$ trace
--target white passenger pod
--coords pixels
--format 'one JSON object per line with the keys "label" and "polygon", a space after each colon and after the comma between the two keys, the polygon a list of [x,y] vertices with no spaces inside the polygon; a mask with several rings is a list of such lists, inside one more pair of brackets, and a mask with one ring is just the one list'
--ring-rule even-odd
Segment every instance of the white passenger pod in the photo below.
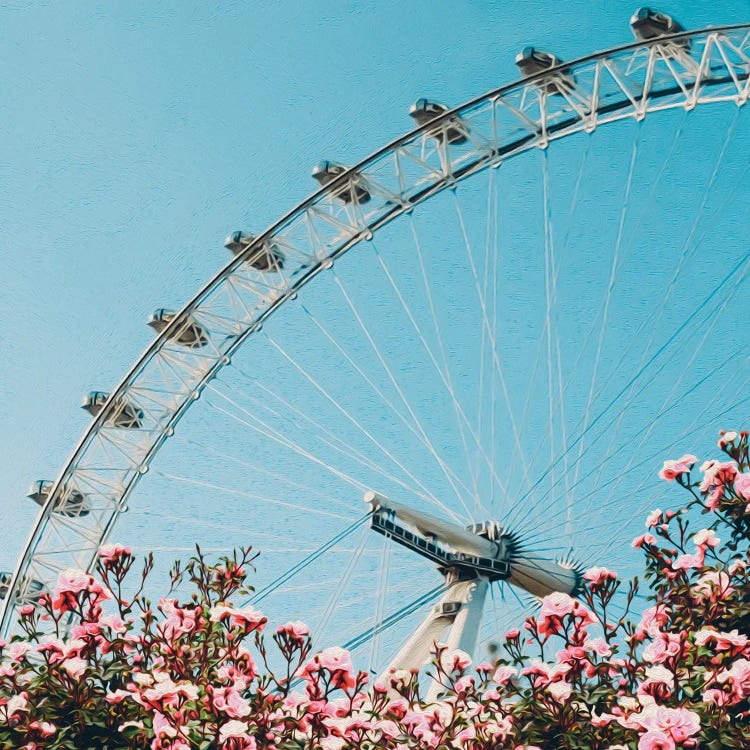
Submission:
{"label": "white passenger pod", "polygon": [[[22,605],[31,603],[36,604],[40,596],[44,592],[46,588],[44,584],[37,580],[31,579],[24,581],[20,588],[17,604]],[[0,571],[0,600],[4,599],[8,594],[9,589],[12,576],[11,572]]]}
{"label": "white passenger pod", "polygon": [[[53,504],[52,513],[72,518],[85,516],[90,512],[84,495],[74,488],[62,486],[58,491]],[[55,482],[48,480],[37,480],[32,485],[27,496],[42,507],[46,504]]]}
{"label": "white passenger pod", "polygon": [[[364,204],[370,201],[371,195],[362,177],[356,172],[332,191],[334,196],[346,204]],[[312,176],[322,187],[334,182],[350,168],[327,161],[322,161],[312,170]]]}
{"label": "white passenger pod", "polygon": [[255,269],[264,272],[278,272],[284,268],[285,257],[277,245],[272,242],[264,242],[259,244],[246,254],[247,250],[255,242],[257,235],[236,231],[226,238],[224,245],[235,257],[245,254],[243,262]]}
{"label": "white passenger pod", "polygon": [[[633,15],[630,20],[630,26],[637,41],[647,41],[661,37],[682,32],[684,28],[670,16],[654,11],[647,7],[640,7]],[[672,43],[687,50],[689,46],[689,40],[680,40]]]}
{"label": "white passenger pod", "polygon": [[[141,427],[144,417],[144,411],[123,398],[118,398],[109,408],[104,421],[105,425],[128,429],[136,429]],[[108,402],[110,396],[107,392],[93,391],[85,396],[81,407],[95,417],[99,414]]]}
{"label": "white passenger pod", "polygon": [[[175,328],[170,331],[169,338],[175,342],[183,346],[194,349],[204,347],[208,342],[208,334],[198,323],[188,316],[188,318]],[[173,311],[162,308],[157,310],[149,317],[148,324],[158,332],[160,333],[167,328],[177,313]]]}
{"label": "white passenger pod", "polygon": [[[455,145],[459,145],[467,142],[469,129],[467,124],[459,116],[455,115],[440,121],[426,131],[426,133],[440,141]],[[419,98],[410,108],[409,114],[419,126],[425,126],[449,110],[446,105],[423,98]]]}
{"label": "white passenger pod", "polygon": [[[558,57],[551,53],[528,46],[521,51],[515,58],[515,63],[522,75],[527,78],[555,68],[563,63]],[[570,94],[575,87],[575,78],[564,68],[541,78],[537,83],[538,87],[543,91],[549,94]]]}

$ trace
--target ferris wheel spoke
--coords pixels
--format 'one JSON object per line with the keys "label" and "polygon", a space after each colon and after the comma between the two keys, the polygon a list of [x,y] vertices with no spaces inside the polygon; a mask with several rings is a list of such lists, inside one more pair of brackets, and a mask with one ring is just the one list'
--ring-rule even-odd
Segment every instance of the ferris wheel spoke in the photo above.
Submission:
{"label": "ferris wheel spoke", "polygon": [[[287,590],[287,582],[306,569],[324,554],[329,552],[336,547],[339,543],[353,534],[358,528],[362,526],[367,517],[365,516],[340,532],[334,537],[302,559],[297,561],[293,566],[269,582],[262,588],[254,592],[245,604],[258,604],[274,593],[280,590]],[[344,579],[338,578],[339,584],[335,590],[340,591],[343,586],[348,585],[355,563],[361,558],[364,551],[365,538],[364,536],[351,556]]]}
{"label": "ferris wheel spoke", "polygon": [[417,439],[422,440],[421,436],[416,428],[395,406],[392,402],[377,385],[357,363],[354,359],[330,333],[324,325],[309,311],[305,305],[301,305],[301,308],[318,329],[363,379],[373,391],[381,400]]}
{"label": "ferris wheel spoke", "polygon": [[[616,482],[613,490],[603,503],[603,508],[613,507],[623,495],[615,496],[615,492],[625,478],[631,474],[630,469],[639,467],[652,460],[657,460],[665,454],[668,450],[677,448],[689,438],[713,424],[719,419],[735,410],[740,406],[750,401],[750,397],[735,402],[721,412],[715,412],[712,404],[708,404],[702,411],[698,413],[684,432],[678,437],[663,446],[660,450],[649,455],[647,459],[642,460],[635,464],[632,458],[626,468],[603,486]],[[735,381],[740,380],[741,372],[739,367],[737,372],[733,377],[724,379],[722,390],[716,395],[723,396],[727,391],[729,396],[737,390]],[[653,477],[646,475],[635,488],[624,497],[638,496]],[[746,361],[750,361],[750,357],[746,357]]]}
{"label": "ferris wheel spoke", "polygon": [[[731,279],[738,275],[750,260],[750,251],[736,262],[696,308],[658,348],[627,382],[604,406],[586,427],[582,429],[568,446],[545,469],[519,500],[515,509],[516,516],[522,504],[550,473],[563,459],[563,454],[569,452],[578,445],[581,441],[594,427],[598,425],[625,393],[629,391],[632,384],[642,376],[645,371],[667,351],[694,319],[723,288]],[[562,480],[558,479],[552,483],[554,487]],[[605,431],[600,431],[596,437],[600,438]],[[508,515],[507,519],[512,521],[512,516]]]}
{"label": "ferris wheel spoke", "polygon": [[[275,341],[268,338],[269,343],[313,386],[352,424],[395,465],[427,493],[427,489],[401,461],[363,426],[357,419],[350,414],[331,393],[322,386],[293,358]],[[450,470],[446,466],[446,472]],[[455,481],[460,482],[457,477]]]}
{"label": "ferris wheel spoke", "polygon": [[322,490],[312,485],[301,484],[278,472],[272,471],[265,466],[255,462],[251,462],[241,458],[234,454],[219,450],[203,442],[199,442],[194,440],[188,440],[187,442],[202,451],[250,470],[256,474],[261,474],[269,477],[276,481],[286,485],[295,490],[300,490],[309,495],[317,495],[328,503],[329,496]]}
{"label": "ferris wheel spoke", "polygon": [[352,520],[352,516],[347,516],[308,506],[300,505],[275,498],[271,498],[241,490],[198,479],[186,477],[159,471],[159,475],[166,479],[220,492],[230,495],[246,498],[255,501],[293,509],[305,513],[312,513],[341,520]]}
{"label": "ferris wheel spoke", "polygon": [[[680,390],[685,377],[691,370],[691,366],[695,358],[703,348],[709,336],[713,331],[709,326],[704,335],[695,345],[694,352],[687,364],[681,368],[681,373],[656,414],[649,423],[639,430],[627,443],[621,443],[619,448],[613,450],[614,443],[611,441],[604,458],[598,468],[599,474],[593,481],[594,486],[598,486],[600,473],[607,462],[627,448],[632,460],[639,455],[641,448],[661,418],[685,401],[691,394],[725,368],[742,353],[736,350],[686,390]],[[707,318],[717,320],[721,315],[744,280],[744,276],[740,276],[732,291],[723,297],[721,302]],[[622,406],[617,417],[618,422],[622,419],[632,402],[646,390],[651,382],[665,366],[664,363],[652,378],[635,391],[627,403]],[[722,385],[722,392],[726,390],[727,382],[726,378]],[[703,415],[714,405],[710,402]],[[597,470],[595,466],[587,477]],[[604,429],[612,431],[611,425]]]}
{"label": "ferris wheel spoke", "polygon": [[[425,487],[423,490],[413,487],[387,471],[378,463],[369,459],[353,447],[348,445],[333,433],[302,412],[297,412],[316,429],[311,435],[315,441],[352,460],[365,468],[375,472],[386,479],[430,502],[438,501]],[[364,493],[369,489],[365,484],[316,457],[288,436],[272,427],[219,390],[214,392],[230,403],[248,418],[256,420],[263,427],[259,427],[240,418],[236,420],[296,453],[310,459],[313,463],[327,467],[329,471]],[[283,401],[282,397],[273,393],[271,389],[258,383],[265,392]],[[216,405],[212,403],[212,408],[219,409]],[[276,416],[280,418],[281,414],[277,412]],[[293,412],[299,411],[293,408]]]}
{"label": "ferris wheel spoke", "polygon": [[470,242],[459,198],[456,189],[452,187],[451,191],[456,212],[473,279],[475,290],[479,301],[482,318],[482,325],[489,335],[491,352],[497,378],[500,385],[511,426],[513,437],[518,453],[525,480],[529,482],[528,469],[520,441],[519,433],[509,395],[507,384],[502,369],[502,365],[498,351],[496,339],[492,334],[491,326],[477,273]]}
{"label": "ferris wheel spoke", "polygon": [[[679,446],[698,432],[704,430],[707,426],[746,403],[750,402],[750,397],[735,402],[729,407],[718,413],[715,412],[711,403],[707,404],[703,410],[697,414],[688,428],[668,443],[635,462],[631,461],[627,467],[600,485],[596,485],[586,494],[579,498],[579,503],[588,500],[589,507],[594,498],[599,498],[602,489],[616,483],[620,483],[637,469],[663,457],[669,450]],[[628,499],[640,497],[647,484],[654,481],[651,474],[643,476],[639,484],[626,493],[615,496],[611,493],[605,501],[597,503],[597,514],[606,518],[610,509],[627,504]],[[740,378],[741,372],[739,367],[733,378],[725,379],[722,391],[733,392],[734,380]],[[529,538],[529,543],[537,544],[540,540],[549,538],[550,531],[544,530]],[[558,511],[547,517],[548,529],[554,529],[556,520],[563,512]],[[585,483],[594,470],[578,479],[578,485]],[[632,456],[639,456],[636,451]]]}
{"label": "ferris wheel spoke", "polygon": [[377,671],[379,663],[379,655],[381,628],[383,622],[384,616],[386,594],[388,589],[388,579],[390,568],[390,561],[393,544],[389,538],[383,536],[383,548],[380,563],[380,573],[378,587],[376,593],[376,604],[374,613],[373,628],[374,635],[371,642],[369,661],[371,671]]}
{"label": "ferris wheel spoke", "polygon": [[[693,421],[689,428],[668,444],[635,463],[631,461],[625,469],[601,484],[588,481],[597,470],[597,466],[579,479],[570,489],[572,490],[581,485],[586,486],[592,484],[594,488],[578,499],[579,515],[585,517],[595,499],[597,500],[596,514],[606,516],[609,510],[624,503],[632,497],[639,497],[644,487],[653,480],[652,475],[646,475],[637,487],[626,494],[614,496],[614,490],[610,492],[607,498],[602,500],[601,491],[617,481],[617,485],[633,474],[634,470],[658,458],[663,457],[665,453],[707,426],[705,418],[713,409],[710,403]],[[548,533],[554,533],[555,526],[564,512],[560,509],[546,515],[544,531],[538,532],[528,539],[535,544],[541,539],[549,539]],[[720,414],[714,415],[715,419],[732,410],[734,406]],[[520,531],[526,540],[525,526],[521,526]],[[641,455],[638,451],[629,451],[634,457]],[[550,499],[549,504],[555,506],[555,499]],[[624,444],[621,449],[625,449]]]}
{"label": "ferris wheel spoke", "polygon": [[[548,409],[550,461],[554,458],[556,447],[554,424],[555,420],[555,401],[557,401],[560,438],[560,445],[565,446],[567,441],[564,391],[563,393],[562,363],[560,349],[560,338],[554,325],[555,317],[554,311],[557,301],[557,279],[559,272],[555,260],[554,236],[550,192],[549,161],[548,148],[542,152],[544,236],[545,260],[545,323],[548,370],[547,388],[548,392]],[[566,513],[565,534],[570,540],[571,534],[572,499],[570,493],[566,493]],[[566,488],[569,482],[568,459],[565,455],[563,469]],[[558,394],[553,393],[556,385]],[[556,370],[556,379],[552,374]]]}
{"label": "ferris wheel spoke", "polygon": [[[408,217],[410,233],[415,246],[420,271],[421,279],[424,289],[437,344],[441,356],[442,368],[436,368],[443,373],[443,382],[451,398],[456,417],[456,422],[463,445],[468,465],[469,458],[466,438],[464,428],[465,424],[471,433],[471,427],[456,396],[441,331],[441,327],[438,321],[435,305],[432,293],[432,285],[428,278],[422,247],[412,213]],[[472,433],[476,446],[480,448],[480,443],[477,437]]]}
{"label": "ferris wheel spoke", "polygon": [[[492,250],[492,258],[497,256],[497,241],[492,242],[493,214],[493,198],[496,198],[495,179],[495,170],[488,170],[488,184],[486,204],[483,270],[483,286],[482,293],[483,299],[487,300],[490,293],[489,285],[490,279],[490,255]],[[477,420],[477,432],[481,439],[483,432],[483,417],[485,410],[485,374],[486,364],[487,332],[486,327],[482,325],[478,371]],[[477,453],[474,469],[472,473],[475,504],[475,513],[479,514],[481,507],[478,482],[480,469],[479,453]],[[496,309],[493,302],[492,311],[492,322],[491,329],[493,337],[497,339],[496,328]],[[490,404],[490,411],[494,410],[494,404]],[[507,495],[507,489],[503,489],[504,494]],[[491,499],[488,505],[491,509]],[[492,374],[490,369],[490,379]]]}
{"label": "ferris wheel spoke", "polygon": [[[365,324],[338,276],[334,272],[334,280],[341,292],[347,304],[391,383],[394,387],[422,437],[424,445],[438,464],[460,503],[469,518],[471,513],[462,494],[452,476],[451,472],[442,458],[438,453],[416,414],[410,404],[397,380]],[[458,522],[461,518],[442,502],[434,498],[440,508]]]}
{"label": "ferris wheel spoke", "polygon": [[[493,491],[496,484],[507,497],[507,487],[497,470],[497,464],[494,457],[495,444],[494,439],[494,432],[491,443],[493,455],[488,455],[487,451],[482,444],[481,437],[473,428],[471,423],[457,396],[451,373],[435,306],[432,290],[432,286],[427,273],[422,247],[413,217],[409,215],[409,226],[416,250],[422,282],[424,288],[431,319],[435,330],[435,335],[443,365],[442,369],[445,378],[442,382],[451,397],[451,402],[456,413],[456,421],[460,437],[469,463],[466,431],[472,439],[472,450],[476,449],[477,455],[481,456],[493,480],[492,485]],[[493,400],[492,417],[494,426],[494,398]]]}
{"label": "ferris wheel spoke", "polygon": [[438,344],[444,364],[441,368],[421,329],[383,258],[373,243],[371,243],[379,263],[412,325],[417,333],[430,360],[442,384],[449,395],[455,413],[459,433],[467,460],[467,466],[471,472],[471,461],[468,456],[469,449],[467,443],[465,431],[473,438],[473,446],[477,452],[477,462],[481,455],[491,474],[493,481],[499,485],[503,492],[507,492],[507,488],[481,441],[481,435],[473,427],[456,395],[438,325],[434,306],[420,245],[413,223],[412,227],[424,285],[431,310],[431,314],[437,333]]}
{"label": "ferris wheel spoke", "polygon": [[[597,383],[597,379],[609,314],[609,310],[614,290],[620,259],[620,254],[626,218],[630,204],[630,198],[641,132],[639,122],[631,151],[631,155],[625,189],[624,198],[620,214],[617,234],[608,284],[601,315],[601,322],[586,405],[583,418],[583,432],[585,433],[591,417],[591,412],[594,400],[594,390]],[[582,440],[578,446],[578,455],[575,462],[576,470],[573,479],[575,483],[580,465],[580,461],[585,444]]]}
{"label": "ferris wheel spoke", "polygon": [[[695,241],[696,232],[719,173],[735,131],[739,110],[737,110],[727,130],[724,140],[716,158],[711,174],[704,188],[698,208],[695,212],[692,223],[680,250],[678,262],[664,294],[655,309],[654,317],[645,317],[631,337],[631,344],[624,349],[611,371],[616,372],[624,363],[632,358],[634,345],[639,341],[645,328],[649,327],[649,336],[641,357],[646,356],[654,341],[654,337],[667,308],[667,304],[675,290],[678,280],[687,260],[692,257],[701,245],[706,233]],[[716,226],[719,219],[728,208],[730,202],[724,202],[713,214],[706,224]],[[743,182],[750,169],[750,162],[744,169],[732,193],[735,194],[736,190]]]}
{"label": "ferris wheel spoke", "polygon": [[[235,535],[239,537],[243,537],[247,535],[248,530],[246,526],[235,526],[230,524],[225,521],[217,522],[210,521],[206,519],[195,517],[187,517],[183,515],[177,515],[166,513],[162,507],[157,511],[146,509],[133,511],[133,517],[137,516],[160,521],[168,521],[180,525],[184,525],[198,526],[217,530]],[[253,529],[253,537],[267,538],[271,541],[277,540],[277,535],[258,529]],[[138,544],[133,547],[137,548]]]}
{"label": "ferris wheel spoke", "polygon": [[[469,458],[467,444],[462,424],[459,415],[463,416],[463,411],[450,381],[450,370],[446,367],[445,373],[440,367],[431,348],[427,342],[420,326],[403,296],[384,260],[381,253],[379,253],[375,244],[371,241],[372,248],[379,264],[390,285],[397,297],[402,308],[415,331],[424,349],[440,380],[450,397],[456,417],[458,429],[462,442],[468,470],[472,473],[472,464]],[[472,495],[476,496],[476,478],[473,474],[473,488]],[[469,488],[464,485],[465,489],[469,492]]]}
{"label": "ferris wheel spoke", "polygon": [[[722,366],[714,367],[707,375],[700,379],[686,391],[682,391],[683,384],[695,361],[704,348],[710,336],[715,332],[713,327],[725,310],[743,282],[744,278],[740,276],[737,282],[729,293],[724,296],[722,302],[706,318],[705,330],[702,337],[698,341],[689,360],[680,369],[680,373],[663,402],[656,416],[643,430],[639,431],[640,441],[635,445],[630,440],[631,461],[640,451],[662,417],[720,370]],[[634,401],[638,394],[634,392],[627,400],[614,426],[610,429],[611,439],[605,455],[609,457],[618,441],[620,430],[628,408]],[[724,361],[723,366],[729,364],[739,352],[735,352]],[[603,464],[593,483],[597,485],[603,469]]]}
{"label": "ferris wheel spoke", "polygon": [[315,631],[322,642],[324,641],[325,635],[332,616],[341,597],[351,581],[354,570],[362,555],[369,539],[368,533],[369,529],[365,529],[355,552],[351,557],[341,576],[340,584],[334,587],[317,624]]}
{"label": "ferris wheel spoke", "polygon": [[[282,446],[286,447],[354,487],[363,493],[368,490],[367,486],[350,475],[334,467],[289,439],[253,415],[247,415],[257,420],[258,424],[253,423],[207,400],[207,402],[214,410],[232,419],[258,433],[273,440]],[[216,391],[220,395],[230,401],[228,397]],[[319,441],[325,443],[324,438]]]}
{"label": "ferris wheel spoke", "polygon": [[[571,201],[567,213],[567,228],[562,243],[562,253],[567,254],[569,247],[569,239],[577,212],[582,185],[588,162],[593,134],[589,134],[586,138],[586,145],[578,168]],[[534,363],[525,396],[521,420],[522,424],[526,424],[528,411],[534,395],[534,386],[541,361],[544,347],[544,337],[540,337],[537,343]],[[554,271],[552,288],[556,290],[560,271],[559,267]],[[560,398],[561,402],[568,391],[572,377],[572,375],[563,388],[563,394]],[[532,458],[531,465],[535,464],[541,449],[541,441]],[[511,458],[511,464],[516,459],[515,451]],[[578,363],[578,359],[572,369],[576,370]],[[520,490],[516,489],[515,494],[519,494]],[[560,375],[562,371],[560,366],[558,371]],[[583,355],[579,352],[579,359]],[[567,440],[562,443],[566,444]]]}

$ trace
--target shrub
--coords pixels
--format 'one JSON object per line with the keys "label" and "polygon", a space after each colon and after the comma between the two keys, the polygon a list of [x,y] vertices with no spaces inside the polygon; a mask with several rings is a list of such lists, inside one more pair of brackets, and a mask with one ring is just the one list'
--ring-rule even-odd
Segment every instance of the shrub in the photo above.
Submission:
{"label": "shrub", "polygon": [[[425,701],[416,674],[395,672],[372,685],[342,648],[328,648],[314,654],[306,625],[291,621],[270,632],[265,616],[251,607],[236,607],[230,601],[251,591],[246,579],[255,556],[246,548],[211,565],[200,552],[172,572],[173,584],[189,583],[194,592],[187,602],[165,596],[154,609],[143,592],[152,564],[147,557],[135,594],[126,598],[124,584],[137,561],[121,544],[102,547],[94,576],[79,570],[64,571],[53,592],[21,610],[22,632],[0,646],[0,740],[3,748],[131,748],[253,750],[376,748],[467,748],[471,750],[574,748],[589,750],[650,750],[750,748],[750,645],[744,631],[750,621],[749,553],[750,525],[750,474],[747,433],[722,433],[719,444],[727,460],[703,462],[698,480],[692,475],[697,459],[691,455],[665,462],[660,477],[687,490],[688,501],[679,511],[653,511],[646,520],[647,532],[632,542],[643,551],[651,604],[635,623],[629,613],[639,589],[638,579],[626,584],[605,567],[586,571],[584,592],[578,600],[561,593],[544,598],[536,615],[504,636],[500,659],[471,667],[469,655],[435,644],[432,672],[443,685],[438,701]],[[616,597],[626,602],[622,616],[612,616]],[[704,521],[696,533],[690,529],[700,517]]]}

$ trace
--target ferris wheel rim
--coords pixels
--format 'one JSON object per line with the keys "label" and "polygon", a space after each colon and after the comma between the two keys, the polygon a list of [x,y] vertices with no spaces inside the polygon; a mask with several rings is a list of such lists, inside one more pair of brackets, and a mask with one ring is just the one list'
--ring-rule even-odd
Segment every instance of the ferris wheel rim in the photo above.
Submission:
{"label": "ferris wheel rim", "polygon": [[[737,31],[746,31],[742,49],[747,50],[750,24],[735,24],[727,26],[712,27],[614,47],[561,64],[547,71],[514,81],[448,110],[424,125],[411,130],[375,151],[297,204],[251,242],[242,254],[229,261],[188,301],[146,348],[112,391],[106,406],[91,421],[50,489],[47,500],[32,529],[8,586],[0,617],[0,634],[7,633],[13,611],[18,605],[19,584],[24,583],[47,524],[53,515],[55,501],[68,483],[77,461],[83,457],[92,440],[105,425],[109,407],[129,393],[137,377],[154,358],[168,347],[171,334],[181,330],[208,295],[242,269],[246,259],[268,242],[276,238],[297,217],[327,198],[334,200],[334,196],[385,155],[395,153],[397,149],[420,138],[427,139],[443,125],[468,114],[483,104],[492,103],[514,92],[532,90],[540,81],[560,73],[574,73],[588,65],[630,52],[659,48],[670,42],[701,39],[717,41],[721,36]],[[529,133],[522,149],[506,154],[497,151],[477,163],[470,163],[460,173],[452,169],[420,194],[398,204],[360,232],[339,245],[328,255],[321,258],[281,294],[271,301],[258,317],[222,351],[217,348],[212,364],[161,426],[160,431],[139,463],[139,467],[114,502],[109,520],[100,530],[87,568],[92,566],[98,548],[111,533],[123,504],[137,484],[149,462],[173,431],[174,427],[208,382],[230,361],[233,354],[274,312],[317,276],[326,266],[399,216],[465,179],[535,147],[582,131],[582,127],[552,138],[553,131]],[[727,97],[694,102],[693,106],[732,100],[739,106],[747,102],[750,79],[750,60],[745,56],[744,70],[735,78],[726,64],[728,76],[713,81],[709,75],[699,83],[705,87],[737,83],[737,93]],[[662,91],[656,90],[642,91],[637,101],[645,102],[679,92],[675,88]],[[629,117],[625,116],[595,123],[595,127]],[[659,110],[644,106],[643,116]],[[620,100],[622,109],[636,103]],[[595,118],[599,113],[598,109],[592,109],[590,116]],[[611,112],[615,107],[611,101],[607,106]],[[745,83],[741,92],[737,81]]]}

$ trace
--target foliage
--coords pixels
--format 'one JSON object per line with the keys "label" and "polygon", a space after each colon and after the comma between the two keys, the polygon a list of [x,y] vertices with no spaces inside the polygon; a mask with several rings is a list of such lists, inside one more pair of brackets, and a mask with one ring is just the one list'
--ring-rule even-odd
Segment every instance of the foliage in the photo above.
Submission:
{"label": "foliage", "polygon": [[[414,673],[392,673],[369,687],[367,674],[355,670],[348,652],[334,647],[313,654],[307,626],[294,621],[269,632],[266,617],[251,607],[235,607],[230,599],[250,593],[245,579],[254,557],[248,548],[210,565],[198,551],[183,569],[174,567],[173,583],[190,583],[194,592],[188,602],[164,597],[154,609],[142,591],[152,563],[147,558],[135,596],[126,597],[124,583],[136,560],[121,544],[102,547],[94,576],[76,569],[63,572],[53,593],[22,609],[23,633],[0,645],[0,742],[3,748],[100,748],[104,750],[213,748],[228,750],[411,748],[645,750],[750,748],[750,643],[743,632],[750,620],[749,552],[750,528],[750,477],[747,433],[723,433],[718,443],[728,460],[703,463],[699,481],[690,474],[698,459],[690,455],[666,463],[659,475],[686,488],[690,500],[679,512],[654,510],[647,519],[648,532],[632,542],[645,556],[645,577],[653,604],[633,623],[628,613],[638,592],[638,581],[626,584],[605,567],[588,570],[579,600],[560,593],[545,597],[536,616],[505,636],[501,659],[471,667],[469,656],[436,643],[432,671],[444,688],[437,702],[426,702]],[[688,527],[702,513],[706,526],[693,534]],[[625,614],[614,618],[616,597],[626,600]]]}

